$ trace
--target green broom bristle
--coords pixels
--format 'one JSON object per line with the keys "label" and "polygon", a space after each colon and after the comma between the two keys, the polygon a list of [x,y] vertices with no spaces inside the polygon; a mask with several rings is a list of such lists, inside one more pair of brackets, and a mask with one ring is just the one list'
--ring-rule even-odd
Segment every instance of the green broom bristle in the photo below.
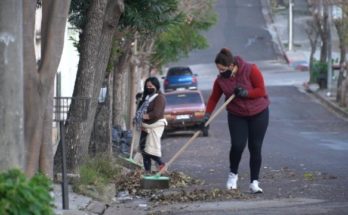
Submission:
{"label": "green broom bristle", "polygon": [[149,176],[143,176],[143,179],[148,180],[169,180],[169,177],[165,176],[163,176],[156,174],[157,175]]}

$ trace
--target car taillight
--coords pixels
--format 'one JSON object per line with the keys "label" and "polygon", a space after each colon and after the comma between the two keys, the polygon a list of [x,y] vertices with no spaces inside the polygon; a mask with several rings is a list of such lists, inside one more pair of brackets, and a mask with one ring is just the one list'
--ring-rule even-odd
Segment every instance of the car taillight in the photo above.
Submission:
{"label": "car taillight", "polygon": [[203,118],[205,113],[204,111],[196,111],[198,112],[194,112],[194,116],[197,118]]}
{"label": "car taillight", "polygon": [[192,78],[192,82],[195,83],[197,83],[197,78],[193,76]]}
{"label": "car taillight", "polygon": [[173,120],[175,117],[173,115],[169,114],[165,114],[164,117],[166,120]]}

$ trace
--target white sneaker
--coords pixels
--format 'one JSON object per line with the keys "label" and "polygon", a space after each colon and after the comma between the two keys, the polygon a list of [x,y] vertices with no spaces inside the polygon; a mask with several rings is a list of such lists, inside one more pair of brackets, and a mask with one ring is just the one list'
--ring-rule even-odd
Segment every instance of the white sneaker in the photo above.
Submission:
{"label": "white sneaker", "polygon": [[263,191],[259,186],[259,181],[257,180],[253,180],[252,184],[251,182],[249,188],[252,193],[263,193]]}
{"label": "white sneaker", "polygon": [[228,190],[233,189],[237,189],[238,174],[235,174],[231,172],[230,174],[229,172],[228,179],[226,185]]}

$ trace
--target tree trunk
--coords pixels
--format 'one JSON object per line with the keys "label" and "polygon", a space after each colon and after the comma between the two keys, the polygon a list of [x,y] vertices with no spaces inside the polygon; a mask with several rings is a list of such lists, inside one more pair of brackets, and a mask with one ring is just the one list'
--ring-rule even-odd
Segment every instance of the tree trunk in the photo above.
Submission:
{"label": "tree trunk", "polygon": [[340,106],[346,108],[344,107],[348,107],[348,78],[346,77],[342,82],[341,86],[340,87],[341,95],[341,99],[339,103]]}
{"label": "tree trunk", "polygon": [[[136,60],[132,59],[134,60],[131,60],[130,68],[129,87],[130,85],[129,100],[128,99],[129,103],[128,109],[129,111],[129,117],[128,121],[129,129],[132,129],[133,127],[133,119],[135,115],[136,107],[137,80],[137,76],[138,78],[139,76],[137,73],[138,70]],[[134,55],[133,56],[134,58]]]}
{"label": "tree trunk", "polygon": [[345,98],[342,90],[345,88],[341,86],[344,79],[345,66],[344,65],[346,61],[346,46],[345,48],[346,42],[346,38],[345,40],[346,35],[345,28],[345,24],[343,20],[337,20],[339,21],[335,21],[335,25],[337,32],[339,40],[340,56],[340,69],[337,81],[337,86],[336,101],[340,104],[345,102],[340,101]]}
{"label": "tree trunk", "polygon": [[[320,30],[320,35],[322,43],[320,55],[320,61],[324,63],[325,62],[327,62],[328,48],[328,35],[330,28],[330,27],[328,24],[328,7],[326,4],[323,8],[324,12],[323,13],[323,17],[321,17],[321,23],[319,28]],[[330,58],[329,60],[331,60]]]}
{"label": "tree trunk", "polygon": [[13,168],[17,168],[24,169],[25,165],[25,147],[24,142],[23,119],[24,121],[23,100],[23,30],[22,19],[23,8],[22,1],[2,0],[0,3],[0,82],[0,138],[0,172]]}
{"label": "tree trunk", "polygon": [[112,111],[113,109],[112,123],[113,127],[119,127],[123,129],[124,131],[126,128],[126,104],[126,93],[124,89],[124,85],[126,82],[126,76],[127,68],[130,58],[130,44],[123,47],[124,52],[119,56],[116,64],[114,68],[113,77],[114,75],[113,86],[113,104]]}
{"label": "tree trunk", "polygon": [[[111,112],[112,104],[112,89],[111,91],[112,83],[112,77],[111,75],[104,81],[103,88],[106,88],[105,100],[100,100],[97,108],[95,120],[91,137],[90,149],[90,154],[95,155],[101,154],[111,156],[112,150],[112,146],[111,133],[112,129],[111,125],[112,117],[112,110]],[[102,99],[104,98],[99,98]]]}
{"label": "tree trunk", "polygon": [[305,30],[307,34],[310,44],[311,47],[309,61],[309,71],[310,75],[309,82],[312,83],[316,82],[316,80],[314,80],[312,71],[313,67],[314,59],[314,55],[316,51],[317,41],[318,43],[319,34],[317,28],[317,26],[315,26],[314,22],[309,22],[307,23],[307,27]]}
{"label": "tree trunk", "polygon": [[[25,73],[24,94],[25,102],[24,109],[25,115],[24,126],[25,140],[27,144],[27,161],[26,172],[28,176],[34,175],[38,169],[49,176],[52,176],[52,167],[50,163],[44,163],[52,159],[51,154],[52,147],[51,138],[44,137],[51,134],[52,122],[52,109],[47,108],[53,100],[52,90],[54,86],[54,79],[60,60],[63,48],[64,40],[64,35],[70,2],[70,0],[51,1],[47,0],[42,0],[42,8],[41,47],[41,59],[37,69],[34,46],[34,33],[36,0],[25,0],[24,3],[24,41],[24,63]],[[48,128],[46,131],[44,128]]]}
{"label": "tree trunk", "polygon": [[[69,112],[68,122],[65,135],[67,147],[67,167],[69,171],[76,172],[79,166],[88,155],[88,151],[97,105],[97,101],[100,90],[111,51],[113,35],[114,35],[119,18],[123,10],[123,0],[92,0],[87,16],[87,22],[80,42],[81,48],[81,53],[73,96],[74,98],[87,97],[91,99],[89,104],[87,110],[83,110],[80,103],[72,103]],[[73,121],[69,121],[70,117],[74,117],[80,113],[87,111],[87,118],[81,122]],[[60,153],[56,153],[55,163],[57,160],[57,155]]]}

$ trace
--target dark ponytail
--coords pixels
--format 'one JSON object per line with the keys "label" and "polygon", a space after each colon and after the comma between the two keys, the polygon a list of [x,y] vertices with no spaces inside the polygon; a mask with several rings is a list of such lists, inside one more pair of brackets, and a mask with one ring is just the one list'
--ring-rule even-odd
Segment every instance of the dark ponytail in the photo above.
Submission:
{"label": "dark ponytail", "polygon": [[234,64],[234,57],[230,50],[226,48],[222,48],[218,54],[216,56],[215,60],[215,64],[220,64],[224,66],[231,66],[229,65]]}

